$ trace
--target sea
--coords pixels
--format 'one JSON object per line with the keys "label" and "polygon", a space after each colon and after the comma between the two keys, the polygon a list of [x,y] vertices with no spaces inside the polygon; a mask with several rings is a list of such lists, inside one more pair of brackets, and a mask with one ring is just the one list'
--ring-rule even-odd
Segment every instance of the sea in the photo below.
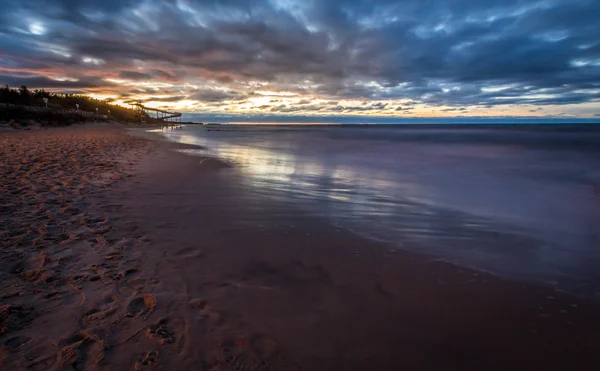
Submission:
{"label": "sea", "polygon": [[600,127],[593,125],[533,125],[527,124],[477,125],[471,124],[431,125],[297,125],[213,124],[209,125],[185,125],[180,129],[165,129],[161,131],[169,140],[201,146],[205,149],[183,150],[190,155],[211,156],[230,163],[243,174],[241,178],[256,195],[290,202],[302,210],[325,218],[335,225],[398,248],[424,253],[434,258],[492,273],[503,277],[536,281],[582,296],[600,298]]}

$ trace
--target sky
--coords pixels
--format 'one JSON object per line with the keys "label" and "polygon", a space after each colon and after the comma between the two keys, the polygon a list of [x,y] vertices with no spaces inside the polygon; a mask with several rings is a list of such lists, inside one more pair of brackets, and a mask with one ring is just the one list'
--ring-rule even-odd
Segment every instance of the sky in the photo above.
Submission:
{"label": "sky", "polygon": [[0,84],[44,89],[56,92],[83,93],[120,104],[136,99],[149,106],[221,117],[317,117],[413,118],[418,117],[540,117],[600,118],[600,0],[164,0],[2,0],[0,19]]}

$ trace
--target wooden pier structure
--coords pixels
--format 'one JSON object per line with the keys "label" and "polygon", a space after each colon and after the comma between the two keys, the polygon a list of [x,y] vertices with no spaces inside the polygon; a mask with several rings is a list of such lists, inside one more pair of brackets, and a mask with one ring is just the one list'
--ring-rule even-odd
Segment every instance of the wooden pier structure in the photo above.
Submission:
{"label": "wooden pier structure", "polygon": [[135,101],[126,102],[131,105],[133,109],[137,110],[140,117],[140,121],[142,124],[146,124],[148,118],[158,120],[161,127],[174,128],[181,127],[181,119],[182,113],[144,106],[141,102]]}

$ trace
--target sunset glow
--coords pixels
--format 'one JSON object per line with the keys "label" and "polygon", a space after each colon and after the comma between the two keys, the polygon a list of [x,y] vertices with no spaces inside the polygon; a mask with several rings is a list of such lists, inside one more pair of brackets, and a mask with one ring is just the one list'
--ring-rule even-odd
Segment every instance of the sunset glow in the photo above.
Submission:
{"label": "sunset glow", "polygon": [[147,105],[195,113],[223,115],[439,117],[501,116],[594,118],[600,115],[600,56],[598,27],[592,27],[600,10],[600,3],[586,0],[532,1],[495,1],[484,6],[481,2],[437,1],[427,5],[419,1],[359,0],[316,1],[283,0],[237,1],[96,1],[77,3],[8,0],[0,17],[0,83],[70,93],[84,93],[119,104],[137,100]]}

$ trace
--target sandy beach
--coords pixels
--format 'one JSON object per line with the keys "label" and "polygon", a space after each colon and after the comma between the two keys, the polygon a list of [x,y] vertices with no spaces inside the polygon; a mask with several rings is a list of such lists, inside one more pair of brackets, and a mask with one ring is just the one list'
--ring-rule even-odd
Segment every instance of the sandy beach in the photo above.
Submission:
{"label": "sandy beach", "polygon": [[157,136],[108,125],[88,125],[57,129],[0,134],[0,277],[0,370],[536,370],[600,370],[600,304],[540,285],[505,279],[442,262],[425,255],[399,250],[388,244],[371,241],[304,213],[283,201],[259,197],[249,191],[231,166],[210,158],[189,156],[173,151],[186,146],[159,141]]}

